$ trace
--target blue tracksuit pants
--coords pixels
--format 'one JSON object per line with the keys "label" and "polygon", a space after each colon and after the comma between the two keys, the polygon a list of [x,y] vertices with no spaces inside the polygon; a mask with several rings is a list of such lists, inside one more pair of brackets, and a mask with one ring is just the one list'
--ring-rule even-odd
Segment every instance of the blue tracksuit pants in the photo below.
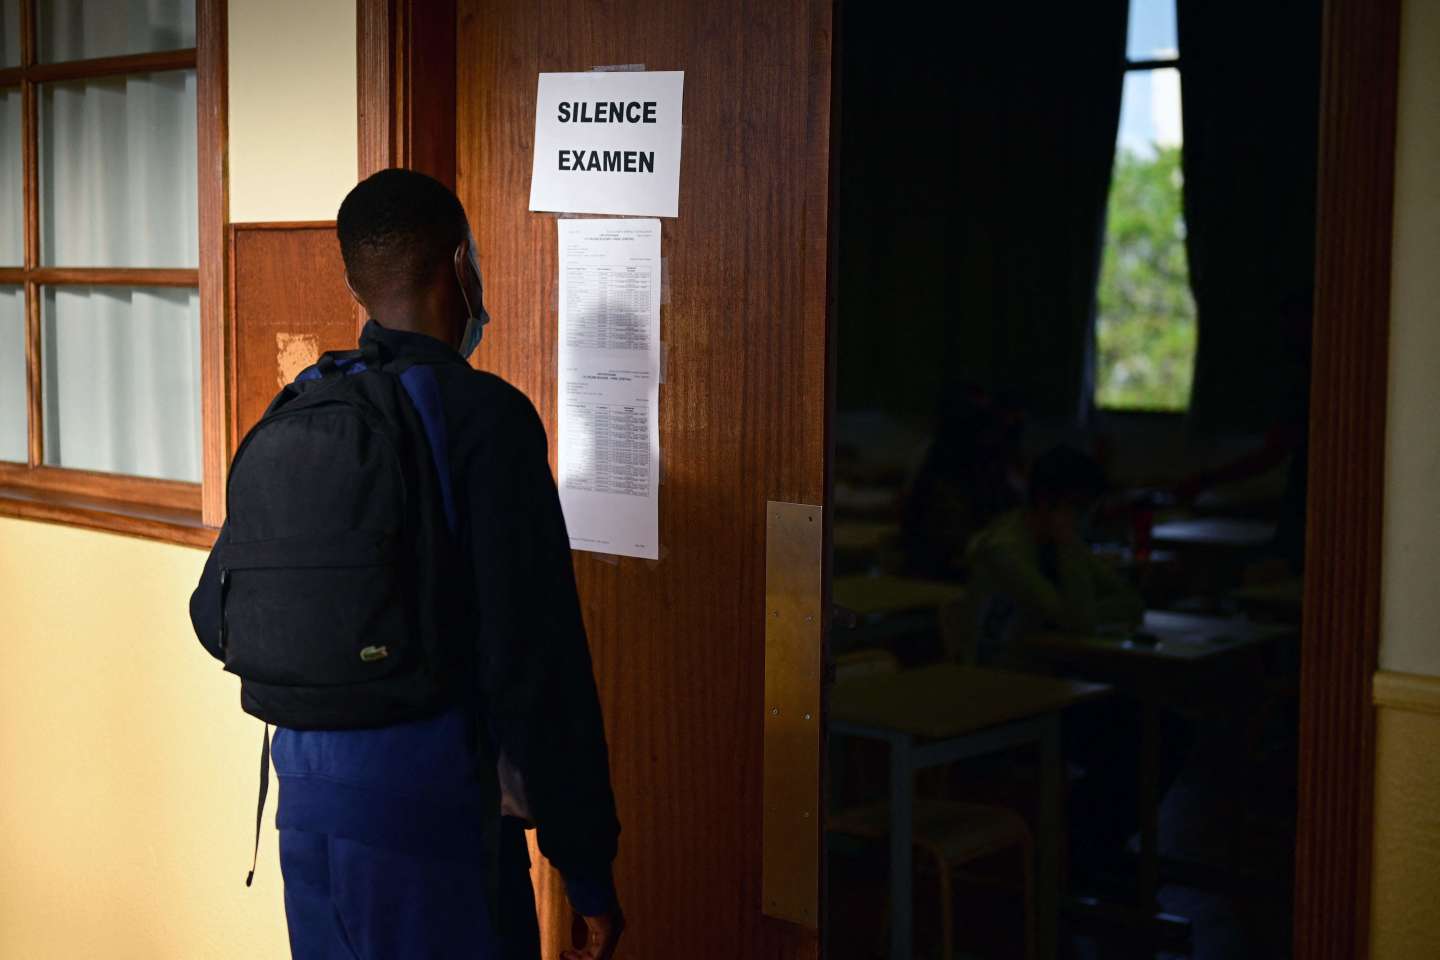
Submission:
{"label": "blue tracksuit pants", "polygon": [[484,867],[474,862],[442,859],[391,848],[375,846],[331,835],[292,829],[280,830],[280,854],[291,950],[297,960],[539,960],[539,948],[535,906],[528,874],[529,861],[523,830],[517,821],[505,821],[500,854],[499,923],[486,909]]}

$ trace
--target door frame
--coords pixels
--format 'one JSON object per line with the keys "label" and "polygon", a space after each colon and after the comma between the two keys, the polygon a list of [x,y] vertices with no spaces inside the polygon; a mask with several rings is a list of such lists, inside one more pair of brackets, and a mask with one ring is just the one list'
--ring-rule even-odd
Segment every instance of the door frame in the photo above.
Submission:
{"label": "door frame", "polygon": [[[1369,955],[1375,744],[1372,687],[1379,651],[1391,260],[1400,0],[1324,0],[1323,24],[1307,542],[1300,707],[1301,723],[1294,898],[1294,956],[1300,960],[1339,960]],[[455,0],[357,0],[359,176],[395,165],[419,169],[455,186]],[[839,133],[840,90],[836,76],[832,88],[832,138]],[[831,415],[835,404],[833,337],[825,401]],[[834,316],[833,255],[826,313]]]}
{"label": "door frame", "polygon": [[1389,350],[1390,301],[1400,0],[1328,0],[1324,3],[1316,242],[1316,273],[1306,559],[1300,705],[1301,721],[1294,901],[1294,955],[1301,960],[1337,960],[1369,957],[1376,723],[1371,692],[1379,651]]}

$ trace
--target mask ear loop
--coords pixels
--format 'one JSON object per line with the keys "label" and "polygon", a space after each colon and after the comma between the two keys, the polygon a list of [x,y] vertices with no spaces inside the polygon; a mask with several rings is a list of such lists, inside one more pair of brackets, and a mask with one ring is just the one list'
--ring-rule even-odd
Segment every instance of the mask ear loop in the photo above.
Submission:
{"label": "mask ear loop", "polygon": [[453,267],[456,280],[466,307],[467,318],[475,315],[472,306],[469,301],[463,274],[463,263],[466,258],[466,242],[462,241],[456,248],[452,258]]}
{"label": "mask ear loop", "polygon": [[474,317],[481,327],[488,325],[490,317],[484,307],[482,297],[478,313],[469,300],[463,275],[464,265],[467,261],[471,263],[479,282],[478,266],[474,266],[473,251],[468,249],[468,240],[458,245],[452,258],[456,276],[467,312],[467,318]]}

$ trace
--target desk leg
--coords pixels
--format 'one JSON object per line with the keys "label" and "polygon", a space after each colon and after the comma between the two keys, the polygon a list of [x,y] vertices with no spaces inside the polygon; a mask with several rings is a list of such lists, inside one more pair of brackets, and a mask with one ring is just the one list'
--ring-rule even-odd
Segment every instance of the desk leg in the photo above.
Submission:
{"label": "desk leg", "polygon": [[890,788],[890,881],[891,919],[890,960],[912,960],[912,924],[913,898],[912,881],[913,805],[914,772],[911,739],[904,736],[896,736],[891,741]]}
{"label": "desk leg", "polygon": [[1142,706],[1142,715],[1139,799],[1140,838],[1139,863],[1139,907],[1145,911],[1152,911],[1158,907],[1159,863],[1158,840],[1159,797],[1160,707],[1153,700],[1145,699]]}
{"label": "desk leg", "polygon": [[1062,763],[1060,743],[1060,714],[1052,713],[1044,718],[1041,739],[1041,763],[1036,880],[1037,956],[1042,960],[1052,960],[1057,956],[1058,942],[1060,875],[1060,846],[1062,839],[1060,816],[1062,781]]}

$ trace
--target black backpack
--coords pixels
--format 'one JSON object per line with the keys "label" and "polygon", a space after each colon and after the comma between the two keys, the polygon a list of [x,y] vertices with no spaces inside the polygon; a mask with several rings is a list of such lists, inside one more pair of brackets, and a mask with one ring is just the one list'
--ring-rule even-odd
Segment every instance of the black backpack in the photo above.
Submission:
{"label": "black backpack", "polygon": [[368,343],[359,351],[328,353],[279,394],[237,450],[228,476],[226,537],[217,548],[221,613],[220,644],[226,670],[242,678],[242,709],[269,724],[310,730],[378,727],[437,714],[466,698],[475,678],[462,559],[457,542],[445,430],[433,367],[427,363],[393,362],[376,343]]}

